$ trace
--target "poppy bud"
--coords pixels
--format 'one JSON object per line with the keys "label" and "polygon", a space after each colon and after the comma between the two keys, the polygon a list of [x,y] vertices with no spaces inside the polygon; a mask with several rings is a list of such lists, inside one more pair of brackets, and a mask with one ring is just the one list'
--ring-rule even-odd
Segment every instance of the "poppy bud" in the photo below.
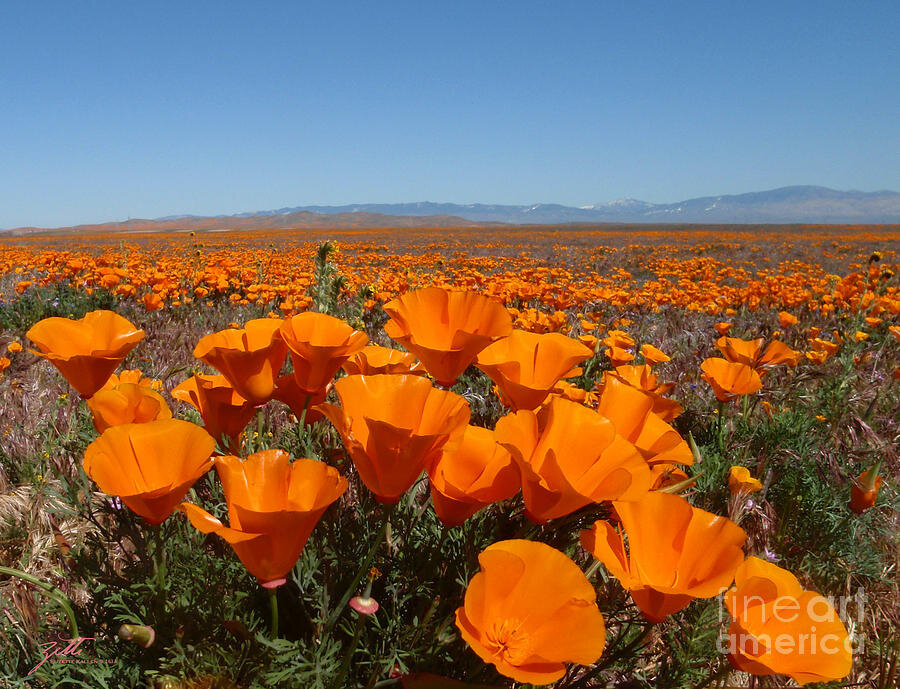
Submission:
{"label": "poppy bud", "polygon": [[879,491],[882,483],[882,478],[878,474],[881,462],[880,461],[870,469],[862,473],[855,481],[851,488],[851,495],[850,506],[851,510],[857,514],[861,514],[865,511],[874,506]]}
{"label": "poppy bud", "polygon": [[376,613],[379,608],[379,603],[374,598],[370,597],[354,596],[349,602],[350,607],[362,615],[370,616]]}
{"label": "poppy bud", "polygon": [[155,632],[153,628],[149,626],[124,624],[118,629],[118,637],[126,641],[132,641],[140,646],[144,648],[149,648],[155,642]]}

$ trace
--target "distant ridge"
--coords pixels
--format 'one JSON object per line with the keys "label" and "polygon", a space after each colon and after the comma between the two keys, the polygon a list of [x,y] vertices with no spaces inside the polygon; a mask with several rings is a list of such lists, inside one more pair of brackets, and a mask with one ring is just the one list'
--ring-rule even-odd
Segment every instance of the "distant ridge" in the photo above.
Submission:
{"label": "distant ridge", "polygon": [[[411,227],[434,227],[467,226],[490,223],[540,225],[571,223],[831,224],[900,224],[900,193],[893,191],[842,191],[816,186],[791,186],[766,191],[696,198],[670,204],[656,204],[633,199],[625,199],[576,207],[542,203],[530,205],[464,204],[426,202],[387,204],[354,204],[338,206],[302,206],[218,216],[173,215],[162,218],[56,228],[55,231],[101,232],[108,231],[144,231],[256,229]],[[16,228],[15,233],[30,233],[50,228]]]}

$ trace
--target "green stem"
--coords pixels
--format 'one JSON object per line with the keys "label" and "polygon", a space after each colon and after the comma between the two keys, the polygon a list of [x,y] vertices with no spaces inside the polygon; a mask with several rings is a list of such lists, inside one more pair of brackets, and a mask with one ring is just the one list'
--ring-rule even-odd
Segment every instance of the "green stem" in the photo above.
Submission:
{"label": "green stem", "polygon": [[339,672],[335,682],[331,685],[335,689],[341,689],[344,685],[344,681],[348,672],[352,658],[357,648],[359,640],[361,636],[365,621],[365,615],[357,614],[357,617],[353,639],[348,647],[341,664]]}
{"label": "green stem", "polygon": [[164,542],[162,531],[162,524],[152,527],[154,538],[154,551],[153,555],[154,577],[154,585],[156,589],[157,601],[157,624],[165,617],[166,595],[166,568]]}
{"label": "green stem", "polygon": [[279,633],[279,621],[277,597],[277,588],[268,589],[271,615],[271,628],[272,638],[277,638]]}
{"label": "green stem", "polygon": [[601,561],[595,559],[594,561],[585,572],[585,576],[589,581],[599,568],[601,564]]}
{"label": "green stem", "polygon": [[22,571],[2,566],[0,566],[0,574],[4,574],[18,578],[37,586],[46,592],[63,608],[69,624],[71,637],[77,639],[80,635],[74,613],[69,600],[65,593],[56,587]]}
{"label": "green stem", "polygon": [[370,569],[373,560],[379,546],[384,539],[386,535],[389,524],[389,520],[395,506],[391,505],[383,508],[384,511],[382,519],[382,523],[377,537],[372,544],[360,568],[326,623],[325,631],[326,635],[333,628],[343,611],[347,606],[350,599],[358,589],[360,583]]}

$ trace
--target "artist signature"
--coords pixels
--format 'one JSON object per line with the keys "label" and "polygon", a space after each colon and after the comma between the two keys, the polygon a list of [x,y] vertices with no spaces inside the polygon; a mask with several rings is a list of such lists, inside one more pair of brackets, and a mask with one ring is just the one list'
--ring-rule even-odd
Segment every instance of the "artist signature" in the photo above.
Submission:
{"label": "artist signature", "polygon": [[49,661],[53,664],[60,663],[83,663],[88,664],[114,662],[111,660],[95,659],[82,656],[85,642],[93,641],[95,637],[76,637],[71,639],[47,642],[39,645],[43,653],[43,657],[37,665],[31,669],[28,675],[32,674]]}

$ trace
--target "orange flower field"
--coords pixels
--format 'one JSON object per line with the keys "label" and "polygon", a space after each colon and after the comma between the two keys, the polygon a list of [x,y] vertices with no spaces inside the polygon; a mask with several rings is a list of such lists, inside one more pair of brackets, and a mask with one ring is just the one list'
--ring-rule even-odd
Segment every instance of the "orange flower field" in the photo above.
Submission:
{"label": "orange flower field", "polygon": [[[897,494],[900,436],[900,229],[893,227],[570,227],[6,236],[0,240],[0,642],[0,668],[13,686],[400,688],[404,689],[789,686],[893,687],[898,677]],[[90,656],[73,652],[79,639],[91,640]]]}

